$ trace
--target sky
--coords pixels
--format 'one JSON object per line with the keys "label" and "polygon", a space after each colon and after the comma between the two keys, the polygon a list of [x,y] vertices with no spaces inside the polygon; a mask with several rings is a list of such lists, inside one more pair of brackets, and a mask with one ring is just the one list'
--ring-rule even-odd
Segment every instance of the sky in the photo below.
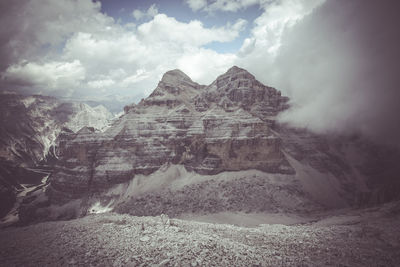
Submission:
{"label": "sky", "polygon": [[179,68],[199,84],[209,84],[218,76],[234,65],[247,69],[260,81],[279,90],[290,98],[291,108],[280,116],[280,120],[299,127],[305,127],[318,133],[361,134],[389,144],[399,144],[400,128],[399,57],[400,37],[398,11],[400,6],[397,0],[176,0],[169,1],[134,0],[18,0],[1,0],[0,8],[0,90],[5,91],[50,95],[66,98],[85,100],[135,102],[150,94],[166,71]]}

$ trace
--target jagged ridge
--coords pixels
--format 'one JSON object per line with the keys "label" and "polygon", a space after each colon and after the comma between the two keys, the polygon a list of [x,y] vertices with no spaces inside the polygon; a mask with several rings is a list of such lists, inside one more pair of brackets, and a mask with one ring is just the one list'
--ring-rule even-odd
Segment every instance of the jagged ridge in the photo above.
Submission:
{"label": "jagged ridge", "polygon": [[67,102],[63,102],[53,97],[36,95],[30,96],[4,93],[0,95],[0,157],[0,217],[2,217],[12,206],[15,201],[16,194],[25,188],[22,184],[29,185],[39,184],[43,177],[43,173],[38,173],[33,169],[55,156],[57,143],[56,140],[63,127],[67,127],[76,132],[85,125],[90,125],[99,128],[103,128],[113,116],[104,107],[98,106],[93,108],[83,103]]}
{"label": "jagged ridge", "polygon": [[[234,66],[208,86],[197,84],[180,71],[174,70],[166,73],[152,94],[138,104],[127,106],[124,115],[103,133],[94,132],[88,128],[77,133],[67,132],[60,137],[60,157],[47,192],[52,204],[61,204],[79,198],[80,212],[86,213],[96,201],[120,212],[126,212],[135,215],[156,215],[161,212],[176,216],[180,213],[197,212],[201,213],[230,211],[249,212],[292,212],[300,214],[317,211],[323,208],[337,208],[385,202],[398,198],[400,190],[400,182],[395,178],[399,170],[396,163],[400,158],[400,153],[394,149],[373,145],[362,139],[341,136],[317,135],[303,129],[293,129],[275,122],[277,114],[288,107],[288,99],[275,89],[261,84],[247,71]],[[49,213],[51,208],[41,209],[38,213],[26,206],[27,215]],[[262,171],[262,176],[253,175],[254,169]],[[187,183],[185,187],[176,188],[176,184]],[[237,174],[243,177],[233,179]],[[75,211],[67,214],[80,214]],[[250,170],[244,173],[238,171]]]}
{"label": "jagged ridge", "polygon": [[115,184],[128,181],[138,174],[149,174],[157,170],[165,163],[182,164],[188,169],[202,174],[214,174],[224,171],[255,169],[275,173],[294,173],[281,151],[281,140],[270,130],[270,124],[263,120],[265,116],[262,112],[256,114],[257,110],[251,106],[266,106],[270,111],[269,116],[273,116],[285,107],[287,100],[276,89],[262,85],[248,72],[237,67],[233,67],[208,86],[200,85],[192,81],[189,77],[179,70],[168,71],[150,96],[139,103],[125,108],[126,113],[104,133],[79,133],[71,137],[61,150],[62,158],[52,179],[51,194],[53,199],[58,200],[75,198],[90,192],[99,192]]}

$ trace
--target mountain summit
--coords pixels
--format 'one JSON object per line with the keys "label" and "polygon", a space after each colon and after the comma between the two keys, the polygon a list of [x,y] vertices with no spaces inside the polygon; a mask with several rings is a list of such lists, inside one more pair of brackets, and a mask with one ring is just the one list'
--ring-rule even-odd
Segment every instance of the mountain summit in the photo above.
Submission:
{"label": "mountain summit", "polygon": [[[206,175],[216,174],[222,172],[256,169],[272,173],[294,173],[293,169],[288,163],[281,149],[281,142],[278,136],[271,131],[272,117],[266,118],[262,113],[268,110],[268,115],[274,115],[284,108],[287,98],[281,96],[279,91],[262,84],[246,71],[234,66],[209,86],[200,85],[194,82],[183,72],[176,70],[166,72],[152,94],[138,104],[125,108],[126,114],[117,121],[104,133],[83,134],[71,137],[66,143],[66,147],[60,147],[61,159],[53,176],[49,192],[53,201],[64,201],[84,196],[89,192],[101,192],[119,183],[129,181],[136,175],[148,175],[156,171],[166,164],[182,164],[187,170]],[[78,159],[71,167],[72,159]],[[112,150],[106,149],[112,146]]]}
{"label": "mountain summit", "polygon": [[[234,66],[207,86],[197,84],[181,71],[175,70],[166,72],[150,96],[138,103],[125,107],[125,114],[113,123],[105,132],[85,131],[66,133],[60,137],[58,150],[60,155],[43,198],[46,203],[36,200],[26,206],[21,215],[22,220],[31,220],[42,214],[53,214],[53,210],[45,204],[60,205],[73,202],[76,208],[73,214],[95,211],[102,205],[119,212],[137,215],[157,215],[162,213],[174,216],[190,213],[243,212],[273,212],[308,213],[330,208],[344,207],[393,199],[400,190],[400,186],[392,179],[398,171],[396,163],[400,157],[399,153],[375,147],[362,140],[316,135],[304,129],[294,129],[276,122],[277,115],[288,107],[288,99],[277,90],[256,80],[254,76],[245,70]],[[379,154],[385,154],[385,164],[380,163]],[[368,170],[374,164],[374,173]],[[383,173],[377,178],[376,172]]]}
{"label": "mountain summit", "polygon": [[178,69],[174,69],[176,70],[171,70],[166,72],[163,76],[161,80],[161,82],[172,85],[178,85],[183,81],[185,81],[192,82],[192,81],[189,76],[188,77],[185,73]]}
{"label": "mountain summit", "polygon": [[238,73],[242,73],[245,72],[245,73],[250,75],[253,79],[255,77],[246,70],[237,66],[232,66],[232,67],[228,69],[226,73],[222,75],[233,75]]}

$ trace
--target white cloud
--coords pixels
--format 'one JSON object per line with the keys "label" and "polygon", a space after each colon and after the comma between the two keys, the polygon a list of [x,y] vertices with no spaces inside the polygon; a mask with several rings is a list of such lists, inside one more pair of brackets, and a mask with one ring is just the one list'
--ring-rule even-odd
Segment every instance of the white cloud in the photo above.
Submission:
{"label": "white cloud", "polygon": [[185,2],[193,11],[197,11],[202,9],[207,6],[207,0],[186,0]]}
{"label": "white cloud", "polygon": [[108,26],[113,25],[114,21],[113,19],[104,15],[100,11],[100,2],[93,2],[89,0],[72,1],[66,0],[61,0],[9,1],[3,0],[0,4],[0,25],[8,25],[5,27],[0,27],[0,71],[4,70],[12,64],[20,60],[35,60],[43,57],[43,55],[50,52],[47,50],[42,50],[44,46],[56,47],[64,42],[69,35],[79,29],[82,31],[94,31],[98,32],[102,31]]}
{"label": "white cloud", "polygon": [[153,17],[158,14],[158,10],[156,6],[155,5],[154,3],[152,6],[151,5],[147,11],[147,14],[148,16]]}
{"label": "white cloud", "polygon": [[258,4],[262,4],[268,1],[266,0],[217,0],[213,1],[201,0],[186,0],[185,2],[193,11],[197,11],[201,10],[205,11],[209,13],[212,13],[216,11],[233,12],[237,12],[239,10],[245,9],[250,6]]}
{"label": "white cloud", "polygon": [[85,69],[77,59],[71,62],[50,62],[42,64],[32,63],[34,62],[27,62],[24,64],[12,65],[2,74],[2,79],[11,82],[24,85],[30,85],[43,88],[54,89],[67,89],[79,86],[80,82],[85,79]]}
{"label": "white cloud", "polygon": [[189,50],[185,51],[185,54],[178,59],[177,64],[178,68],[184,72],[190,77],[194,80],[202,84],[210,84],[214,80],[221,74],[227,71],[227,69],[234,65],[236,58],[235,54],[220,54],[212,50],[200,48],[194,48]]}
{"label": "white cloud", "polygon": [[[281,44],[281,39],[284,29],[294,25],[305,16],[311,13],[313,9],[323,3],[325,0],[310,0],[306,1],[298,0],[285,0],[277,2],[269,3],[264,5],[264,13],[254,21],[255,26],[252,30],[252,39],[257,43],[256,45],[263,48],[263,50],[267,49],[267,52],[274,55],[278,52]],[[247,46],[252,42],[244,43],[243,51]]]}
{"label": "white cloud", "polygon": [[208,28],[199,21],[181,22],[164,14],[159,14],[155,5],[136,15],[137,19],[150,19],[145,23],[121,25],[100,12],[100,3],[89,0],[72,1],[66,0],[38,0],[34,1],[0,1],[0,23],[7,27],[0,27],[0,59],[1,87],[12,85],[33,93],[37,92],[94,96],[103,95],[145,96],[151,93],[164,72],[179,67],[197,82],[208,84],[217,76],[233,65],[238,65],[249,70],[263,83],[274,86],[291,97],[293,108],[282,116],[282,120],[298,126],[306,126],[315,131],[358,131],[393,141],[400,135],[398,113],[399,55],[398,50],[400,39],[397,28],[398,20],[395,8],[370,1],[355,0],[351,1],[296,0],[264,1],[247,0],[243,1],[219,0],[210,2],[189,0],[185,2],[195,11],[213,12],[218,10],[236,12],[257,3],[263,10],[262,15],[254,21],[253,28],[237,54],[221,53],[203,47],[211,42],[230,42],[237,38],[247,22],[241,19],[232,25]]}
{"label": "white cloud", "polygon": [[235,24],[217,28],[205,28],[201,22],[197,20],[193,20],[188,23],[179,22],[175,18],[169,17],[164,14],[157,14],[152,21],[143,24],[138,27],[138,32],[146,42],[168,42],[171,44],[179,45],[186,44],[196,46],[200,46],[214,41],[221,42],[226,42],[234,40],[244,28],[246,24],[246,21],[242,19],[237,20]]}
{"label": "white cloud", "polygon": [[[93,89],[97,87],[108,88],[109,92],[120,91],[133,93],[133,89],[149,95],[164,72],[170,69],[185,66],[184,70],[189,70],[191,74],[195,74],[193,78],[202,81],[209,80],[214,74],[215,68],[209,66],[226,66],[218,69],[222,72],[233,62],[233,55],[225,56],[208,49],[200,48],[204,44],[216,41],[230,41],[236,38],[247,22],[239,19],[235,24],[217,28],[205,28],[200,21],[192,21],[188,23],[180,22],[163,14],[158,14],[151,21],[139,25],[136,31],[132,31],[128,28],[113,27],[107,32],[90,33],[80,32],[76,33],[69,38],[65,45],[62,56],[64,60],[78,59],[85,67],[90,81],[87,86]],[[195,63],[189,68],[184,63],[190,57]],[[103,83],[112,79],[113,84]]]}
{"label": "white cloud", "polygon": [[143,57],[146,53],[146,48],[143,43],[139,41],[135,35],[129,32],[113,29],[109,34],[98,34],[78,32],[69,39],[66,43],[63,56],[68,59],[78,58],[90,71],[97,73],[103,73],[111,69],[120,68],[124,68],[131,64],[144,60]]}
{"label": "white cloud", "polygon": [[144,69],[138,69],[135,74],[128,76],[122,80],[121,85],[123,87],[128,87],[138,83],[139,82],[144,80],[150,76],[150,72],[148,72]]}
{"label": "white cloud", "polygon": [[256,4],[260,4],[261,1],[257,0],[216,0],[216,1],[212,3],[205,8],[205,10],[209,12],[213,12],[218,10],[230,12],[236,12],[241,9],[244,9],[248,7]]}
{"label": "white cloud", "polygon": [[147,11],[143,11],[138,9],[135,9],[132,13],[133,17],[137,20],[147,19],[151,19],[152,18],[158,14],[158,9],[155,4],[154,4],[150,6]]}
{"label": "white cloud", "polygon": [[248,69],[259,79],[266,84],[276,87],[291,98],[292,108],[280,116],[280,120],[296,126],[305,127],[318,133],[360,134],[373,138],[379,142],[399,144],[398,137],[400,133],[399,105],[400,93],[398,87],[400,76],[396,73],[399,68],[400,56],[398,52],[400,37],[395,26],[400,22],[393,6],[385,5],[372,1],[327,1],[320,5],[318,1],[313,3],[318,7],[313,10],[313,6],[307,1],[282,1],[280,5],[265,10],[264,14],[256,20],[256,25],[250,38],[245,41],[238,59],[238,64]]}
{"label": "white cloud", "polygon": [[[181,67],[200,82],[209,82],[210,78],[229,68],[235,57],[231,54],[221,55],[209,49],[202,48],[203,45],[213,42],[228,42],[234,40],[244,28],[247,22],[241,19],[232,24],[227,24],[222,27],[207,28],[199,21],[181,22],[164,14],[157,14],[156,6],[151,6],[146,12],[146,16],[154,16],[150,21],[137,25],[131,23],[127,25],[121,25],[116,23],[110,18],[100,13],[99,6],[87,1],[74,3],[78,13],[80,3],[87,14],[84,18],[71,16],[67,24],[76,26],[67,26],[63,34],[51,31],[47,31],[46,35],[53,34],[52,38],[58,38],[45,52],[41,57],[37,57],[37,52],[41,45],[35,46],[37,42],[33,44],[36,48],[32,52],[32,57],[26,56],[15,59],[2,74],[2,83],[11,83],[32,93],[45,92],[49,94],[72,94],[76,97],[98,94],[147,95],[153,90],[164,72],[170,69]],[[60,16],[62,20],[46,18],[48,23],[52,23],[51,29],[62,28],[63,21],[64,1],[58,2],[46,2],[49,9]],[[31,27],[32,40],[38,39],[43,34],[42,20],[37,27]],[[35,9],[26,19],[27,23],[32,22],[43,12],[39,9]],[[24,38],[16,36],[11,41],[21,43]],[[27,4],[20,9],[32,9],[31,5]],[[90,22],[86,25],[83,20]],[[19,23],[16,19],[13,23]],[[60,43],[62,48],[60,52]]]}
{"label": "white cloud", "polygon": [[[3,83],[12,84],[31,93],[45,92],[49,94],[68,94],[72,93],[76,96],[102,93],[106,94],[149,94],[154,88],[164,72],[181,66],[200,81],[208,81],[207,72],[211,78],[217,69],[222,72],[233,61],[234,55],[221,55],[209,49],[201,48],[206,44],[213,42],[229,42],[237,38],[247,22],[241,19],[221,27],[206,28],[200,21],[181,22],[164,14],[158,14],[157,6],[151,5],[146,11],[135,12],[137,20],[147,18],[151,20],[145,23],[121,25],[100,12],[100,3],[87,0],[77,1],[59,0],[61,1],[39,0],[22,2],[8,0],[9,12],[2,12],[1,23],[8,26],[10,33],[7,32],[7,27],[1,27],[0,58],[4,64],[0,69]],[[187,64],[190,59],[196,64]],[[207,63],[202,57],[209,57]],[[227,63],[217,62],[222,60]]]}
{"label": "white cloud", "polygon": [[137,20],[138,20],[142,19],[145,15],[146,14],[142,11],[138,9],[135,9],[132,13],[133,17]]}
{"label": "white cloud", "polygon": [[[254,22],[254,26],[249,37],[245,39],[241,48],[238,54],[238,64],[246,68],[258,77],[263,83],[275,85],[274,83],[275,75],[278,71],[275,65],[275,58],[280,51],[282,43],[282,36],[286,28],[289,29],[310,13],[317,7],[322,4],[325,0],[310,0],[306,1],[298,0],[283,0],[281,1],[267,2],[263,4],[264,11]],[[285,88],[280,88],[280,90],[285,90]]]}
{"label": "white cloud", "polygon": [[[11,42],[17,44],[11,51],[22,51],[12,63],[15,70],[23,66],[21,59],[38,66],[46,66],[52,62],[79,62],[85,73],[85,78],[69,88],[77,94],[96,92],[91,90],[102,88],[110,93],[121,92],[128,94],[137,91],[147,94],[152,90],[163,73],[169,69],[182,68],[196,81],[208,83],[216,76],[234,64],[249,65],[254,69],[260,70],[265,63],[269,47],[265,45],[265,24],[272,29],[283,28],[287,20],[285,14],[296,15],[296,1],[284,1],[282,5],[264,12],[263,16],[257,20],[252,35],[245,42],[239,54],[240,58],[233,54],[222,54],[201,47],[212,42],[229,42],[237,38],[246,25],[247,21],[239,19],[233,25],[229,24],[222,27],[207,28],[199,21],[181,22],[164,14],[159,14],[154,4],[140,14],[148,18],[154,17],[146,23],[121,25],[115,23],[113,19],[101,13],[99,4],[86,0],[75,2],[64,0],[57,1],[39,0],[34,2],[28,2],[15,11],[13,16],[25,10],[23,21],[8,18],[11,26],[20,27],[24,24],[28,25],[30,31],[20,30],[20,34],[11,38]],[[206,7],[232,9],[239,4],[244,7],[254,4],[257,1],[250,0],[246,1],[215,1]],[[60,83],[48,81],[39,83],[48,91],[55,90]],[[38,57],[38,52],[44,44],[50,43],[50,50]],[[205,2],[192,2],[191,6],[200,8]],[[30,81],[34,80],[32,72],[30,77],[18,75],[21,81],[23,76]],[[62,43],[65,43],[61,53],[56,52]],[[10,68],[6,74],[10,80],[11,75]],[[275,43],[270,37],[269,44]],[[146,70],[143,74],[140,70]]]}
{"label": "white cloud", "polygon": [[105,79],[101,80],[96,80],[90,81],[88,82],[88,86],[91,88],[95,88],[100,89],[98,88],[103,88],[111,86],[115,84],[115,81],[111,79]]}

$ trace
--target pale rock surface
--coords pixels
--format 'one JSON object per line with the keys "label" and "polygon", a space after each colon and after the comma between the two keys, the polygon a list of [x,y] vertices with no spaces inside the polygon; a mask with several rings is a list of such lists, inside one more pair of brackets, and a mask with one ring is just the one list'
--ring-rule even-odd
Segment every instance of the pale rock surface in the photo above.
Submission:
{"label": "pale rock surface", "polygon": [[400,238],[399,213],[399,202],[388,204],[380,208],[356,211],[350,210],[338,215],[325,216],[312,223],[297,225],[269,224],[251,228],[246,228],[225,224],[212,224],[174,219],[165,224],[160,217],[137,217],[112,213],[97,214],[69,221],[47,222],[28,226],[0,229],[0,263],[5,266],[159,266],[397,266],[400,261],[399,242]]}
{"label": "pale rock surface", "polygon": [[266,214],[293,214],[294,216],[321,212],[325,209],[335,209],[379,204],[399,198],[400,180],[398,179],[400,154],[398,150],[373,144],[359,137],[324,135],[313,134],[305,129],[294,129],[278,123],[277,114],[288,107],[288,99],[275,89],[262,84],[244,69],[233,67],[207,86],[197,84],[181,71],[173,70],[166,73],[150,96],[139,103],[125,106],[125,113],[102,133],[88,126],[77,132],[65,130],[58,136],[58,161],[46,192],[51,204],[63,207],[73,200],[81,201],[80,207],[72,209],[64,217],[58,214],[52,216],[53,208],[36,206],[28,203],[24,210],[38,220],[45,220],[51,217],[69,218],[90,212],[93,206],[95,210],[108,209],[134,215],[152,215],[167,214],[172,217],[187,216],[197,217],[220,214],[260,214],[260,219]]}
{"label": "pale rock surface", "polygon": [[33,185],[34,184],[39,184],[43,176],[43,172],[35,170],[37,165],[47,162],[57,156],[57,137],[62,131],[62,129],[66,127],[76,132],[84,126],[91,126],[101,130],[105,129],[113,117],[104,107],[98,106],[93,108],[83,103],[78,103],[64,102],[52,97],[36,95],[32,96],[25,96],[16,94],[2,93],[0,97],[0,197],[0,218],[12,207],[16,195],[24,189],[23,184]]}
{"label": "pale rock surface", "polygon": [[[164,163],[181,164],[188,170],[207,175],[228,171],[255,169],[273,173],[294,173],[282,152],[280,139],[270,128],[267,122],[252,114],[252,110],[242,107],[250,105],[267,105],[271,111],[270,115],[275,115],[283,106],[287,99],[280,96],[279,92],[273,88],[267,87],[256,81],[254,77],[243,69],[233,67],[209,86],[202,86],[192,81],[189,77],[179,70],[173,70],[165,73],[157,87],[150,96],[139,103],[125,108],[125,114],[103,133],[80,132],[70,138],[60,150],[62,158],[52,178],[50,194],[55,201],[69,200],[83,195],[108,189],[115,184],[126,182],[139,174],[148,175],[159,169]],[[217,97],[212,97],[213,101],[208,101],[209,94],[216,94],[227,101],[231,101],[233,109],[222,105]],[[208,104],[199,109],[198,101],[204,101]],[[71,165],[71,159],[79,159]],[[234,97],[229,100],[231,90]],[[229,93],[225,88],[230,88]]]}

